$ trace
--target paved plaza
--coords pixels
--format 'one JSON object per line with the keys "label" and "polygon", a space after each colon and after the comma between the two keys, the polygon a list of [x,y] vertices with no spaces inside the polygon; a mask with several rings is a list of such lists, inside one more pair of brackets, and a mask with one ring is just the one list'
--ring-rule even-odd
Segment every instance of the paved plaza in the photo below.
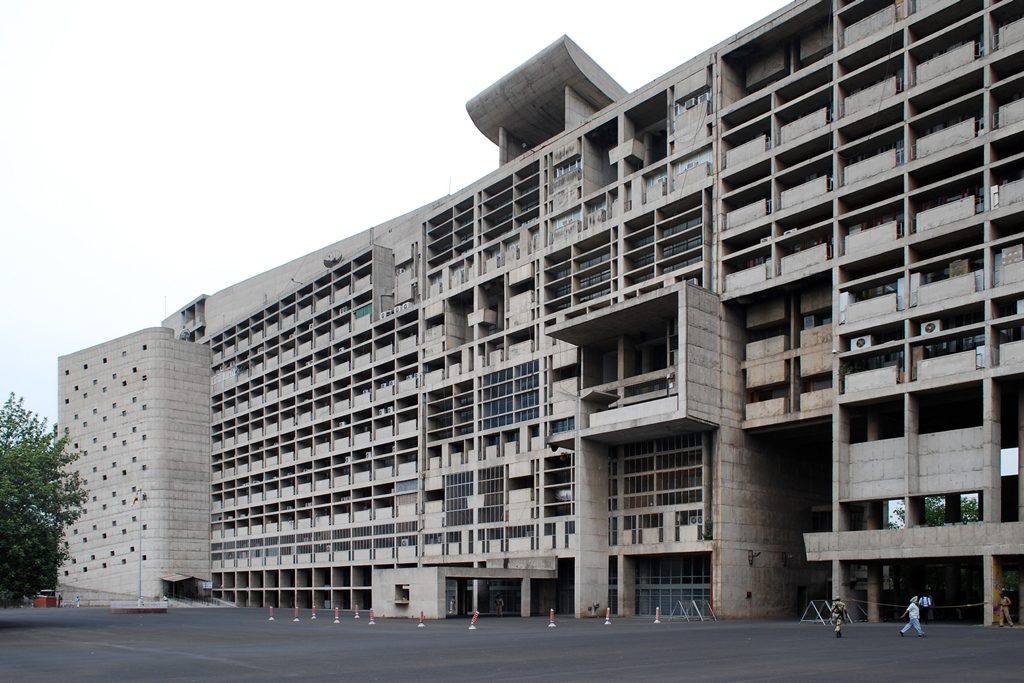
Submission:
{"label": "paved plaza", "polygon": [[289,678],[310,681],[458,681],[481,680],[526,681],[680,681],[856,680],[873,682],[896,679],[1019,681],[1022,673],[1014,658],[1024,643],[1024,629],[937,624],[927,627],[927,638],[898,637],[896,624],[855,624],[847,627],[845,637],[837,641],[825,626],[793,621],[726,621],[714,623],[652,622],[647,618],[614,619],[609,627],[601,619],[557,621],[557,628],[548,628],[546,618],[482,618],[473,632],[465,618],[431,622],[418,629],[415,621],[378,619],[373,627],[345,612],[339,625],[323,611],[314,622],[307,611],[293,624],[291,612],[277,611],[275,622],[268,622],[264,611],[245,609],[172,609],[167,615],[113,615],[105,609],[55,610],[0,610],[0,681],[18,683],[65,681],[278,681]]}

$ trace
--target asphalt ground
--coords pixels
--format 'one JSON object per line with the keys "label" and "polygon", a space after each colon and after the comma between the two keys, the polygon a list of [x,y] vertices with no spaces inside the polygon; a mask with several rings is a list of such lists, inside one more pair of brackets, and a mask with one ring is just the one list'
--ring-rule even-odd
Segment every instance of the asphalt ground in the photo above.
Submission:
{"label": "asphalt ground", "polygon": [[11,682],[282,681],[681,681],[876,681],[915,680],[948,681],[1022,681],[1024,672],[1018,659],[1024,645],[1024,627],[1002,628],[945,624],[926,625],[927,638],[898,637],[898,624],[854,624],[845,626],[843,639],[835,639],[827,626],[794,621],[728,621],[697,623],[668,621],[655,625],[650,618],[614,618],[608,627],[602,619],[560,620],[550,629],[545,618],[482,618],[472,632],[466,619],[428,621],[423,629],[410,619],[380,619],[371,627],[364,612],[360,621],[345,612],[339,625],[323,610],[313,622],[306,611],[295,624],[289,610],[276,610],[276,621],[268,622],[266,611],[251,609],[172,609],[168,614],[114,615],[104,609],[0,609],[0,681]]}

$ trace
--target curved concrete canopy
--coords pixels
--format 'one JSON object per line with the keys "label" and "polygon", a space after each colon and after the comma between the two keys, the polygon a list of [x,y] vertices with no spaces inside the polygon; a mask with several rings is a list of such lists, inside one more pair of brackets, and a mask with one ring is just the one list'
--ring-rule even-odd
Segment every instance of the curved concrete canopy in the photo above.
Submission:
{"label": "curved concrete canopy", "polygon": [[499,144],[499,129],[503,128],[528,147],[535,147],[565,130],[565,87],[571,87],[578,96],[597,110],[628,94],[621,86],[567,36],[562,37],[467,102],[467,111],[478,129],[495,144]]}

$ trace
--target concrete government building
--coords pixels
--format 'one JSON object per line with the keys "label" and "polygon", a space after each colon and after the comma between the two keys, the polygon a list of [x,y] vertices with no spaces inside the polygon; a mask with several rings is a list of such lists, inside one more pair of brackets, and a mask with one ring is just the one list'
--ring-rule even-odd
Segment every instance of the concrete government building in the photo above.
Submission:
{"label": "concrete government building", "polygon": [[565,36],[467,102],[471,120],[498,148],[498,169],[447,197],[184,306],[161,325],[60,358],[60,424],[71,433],[90,494],[87,513],[68,533],[73,558],[62,570],[63,590],[92,597],[135,595],[140,556],[145,596],[191,594],[211,581],[213,596],[240,606],[369,609],[388,617],[494,612],[499,595],[508,614],[651,615],[711,606],[719,617],[797,616],[812,600],[844,595],[877,620],[911,595],[931,592],[943,616],[990,623],[999,589],[1017,592],[1024,546],[1019,452],[1024,416],[1024,0],[802,0],[629,93]]}

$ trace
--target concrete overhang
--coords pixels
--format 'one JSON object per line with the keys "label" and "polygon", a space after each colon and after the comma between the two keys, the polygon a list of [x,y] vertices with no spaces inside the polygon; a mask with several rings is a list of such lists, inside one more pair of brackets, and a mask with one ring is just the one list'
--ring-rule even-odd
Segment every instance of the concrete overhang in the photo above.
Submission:
{"label": "concrete overhang", "polygon": [[584,317],[565,320],[548,329],[547,335],[577,346],[591,348],[611,348],[620,337],[644,334],[652,338],[665,335],[665,321],[678,318],[680,304],[678,290],[666,290],[635,298],[593,311]]}
{"label": "concrete overhang", "polygon": [[565,131],[565,90],[567,86],[597,111],[628,94],[621,86],[567,36],[563,36],[535,56],[503,77],[467,102],[466,108],[475,125],[492,142],[499,144],[500,129],[504,129],[528,147],[535,147]]}

